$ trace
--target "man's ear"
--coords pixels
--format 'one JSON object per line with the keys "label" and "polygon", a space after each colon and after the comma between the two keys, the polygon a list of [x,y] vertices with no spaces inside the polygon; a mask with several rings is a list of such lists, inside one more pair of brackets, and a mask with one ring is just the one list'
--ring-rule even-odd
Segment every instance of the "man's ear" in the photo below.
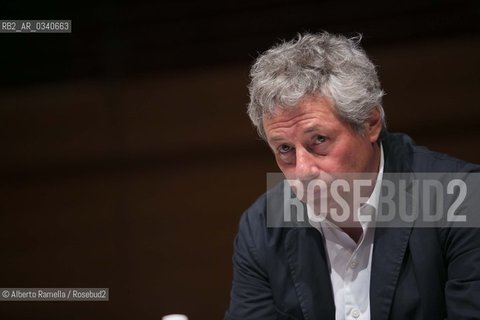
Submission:
{"label": "man's ear", "polygon": [[370,116],[367,121],[365,129],[371,143],[372,142],[373,143],[377,141],[381,132],[383,125],[381,116],[380,112],[378,108],[376,108],[371,112]]}

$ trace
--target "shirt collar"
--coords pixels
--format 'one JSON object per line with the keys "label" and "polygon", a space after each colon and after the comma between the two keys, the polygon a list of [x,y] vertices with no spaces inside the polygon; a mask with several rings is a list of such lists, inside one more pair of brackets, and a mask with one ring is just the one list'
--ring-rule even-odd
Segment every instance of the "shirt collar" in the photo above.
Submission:
{"label": "shirt collar", "polygon": [[384,156],[383,147],[381,143],[380,144],[380,162],[379,169],[376,180],[375,186],[370,196],[367,201],[362,207],[366,204],[373,206],[377,211],[378,209],[379,199],[380,195],[381,185],[383,177],[384,167]]}

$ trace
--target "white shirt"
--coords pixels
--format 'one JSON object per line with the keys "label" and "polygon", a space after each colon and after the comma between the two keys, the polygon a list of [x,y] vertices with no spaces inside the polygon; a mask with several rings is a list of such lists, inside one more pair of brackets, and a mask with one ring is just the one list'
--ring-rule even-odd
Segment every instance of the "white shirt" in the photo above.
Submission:
{"label": "white shirt", "polygon": [[[330,221],[325,220],[319,224],[313,224],[324,236],[330,271],[330,275],[333,291],[336,310],[336,320],[350,319],[355,320],[370,320],[370,298],[369,300],[371,265],[372,259],[375,221],[372,218],[370,222],[360,222],[363,232],[358,244],[348,235],[342,230]],[[364,215],[371,214],[375,215],[375,211],[378,207],[381,181],[383,176],[384,157],[383,152],[383,147],[380,145],[381,153],[380,165],[375,187],[366,203],[362,205],[359,209]]]}

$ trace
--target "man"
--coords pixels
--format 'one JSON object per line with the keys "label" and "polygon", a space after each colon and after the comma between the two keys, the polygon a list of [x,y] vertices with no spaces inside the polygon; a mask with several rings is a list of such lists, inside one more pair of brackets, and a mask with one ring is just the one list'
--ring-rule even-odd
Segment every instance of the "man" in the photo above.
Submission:
{"label": "man", "polygon": [[[294,40],[273,47],[258,58],[251,71],[249,117],[274,153],[277,163],[290,185],[280,184],[259,198],[242,216],[234,249],[234,271],[230,306],[224,319],[480,319],[480,233],[478,228],[452,227],[421,227],[420,219],[391,227],[379,227],[379,220],[386,211],[381,205],[383,194],[380,190],[388,175],[393,173],[478,172],[478,167],[415,145],[407,135],[387,133],[381,99],[383,95],[374,66],[355,40],[326,33],[303,35]],[[278,205],[289,187],[306,206],[309,219],[309,225],[272,227],[272,216],[286,217]],[[351,214],[345,219],[336,219],[342,201],[334,201],[324,195],[324,189],[308,188],[313,181],[324,181],[319,185],[329,188],[341,181],[347,181],[336,195],[342,196]],[[356,204],[352,185],[357,174],[366,182],[362,191],[363,201]],[[372,212],[369,219],[360,219],[366,212]],[[317,219],[323,213],[325,219]]]}

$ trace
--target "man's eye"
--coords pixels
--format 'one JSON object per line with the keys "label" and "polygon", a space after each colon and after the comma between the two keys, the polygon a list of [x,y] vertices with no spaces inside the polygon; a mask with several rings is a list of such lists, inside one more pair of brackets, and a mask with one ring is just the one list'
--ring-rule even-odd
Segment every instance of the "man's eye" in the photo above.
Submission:
{"label": "man's eye", "polygon": [[287,153],[292,150],[292,147],[288,145],[284,144],[282,145],[278,148],[279,153],[283,153],[281,154]]}
{"label": "man's eye", "polygon": [[326,142],[326,137],[320,135],[315,137],[315,142],[316,144],[320,144]]}

